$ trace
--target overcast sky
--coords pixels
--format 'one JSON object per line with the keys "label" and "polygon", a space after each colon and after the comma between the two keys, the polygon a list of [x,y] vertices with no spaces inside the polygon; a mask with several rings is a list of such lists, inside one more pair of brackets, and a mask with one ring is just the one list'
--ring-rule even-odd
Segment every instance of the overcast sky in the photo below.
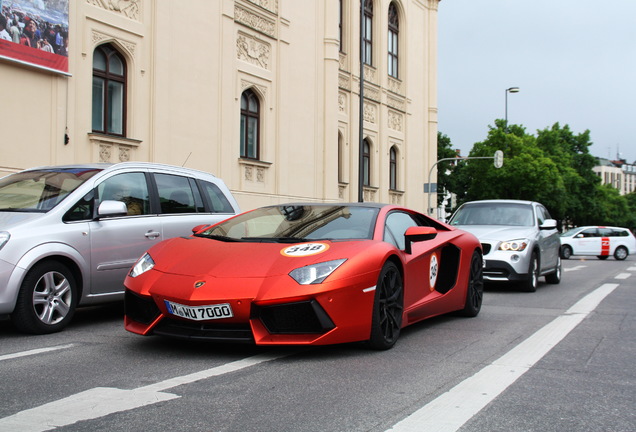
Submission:
{"label": "overcast sky", "polygon": [[452,144],[466,156],[475,142],[483,141],[495,119],[505,117],[505,97],[507,87],[520,87],[520,93],[508,94],[508,123],[524,125],[527,132],[536,135],[537,130],[551,127],[554,123],[567,124],[576,135],[590,129],[592,145],[590,152],[595,156],[615,159],[618,151],[630,164],[636,160],[636,0],[442,0],[439,5],[439,54],[438,85],[439,131],[450,137]]}

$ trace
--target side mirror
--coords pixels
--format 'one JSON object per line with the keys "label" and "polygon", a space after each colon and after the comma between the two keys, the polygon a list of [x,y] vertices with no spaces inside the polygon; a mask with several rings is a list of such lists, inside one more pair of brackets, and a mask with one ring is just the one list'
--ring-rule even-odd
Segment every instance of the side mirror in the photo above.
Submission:
{"label": "side mirror", "polygon": [[210,224],[201,224],[203,225],[194,226],[196,227],[192,228],[192,233],[195,234],[211,226]]}
{"label": "side mirror", "polygon": [[99,218],[105,217],[124,216],[128,214],[127,206],[124,202],[112,200],[105,200],[99,204],[97,213]]}
{"label": "side mirror", "polygon": [[406,230],[405,235],[405,251],[408,255],[412,252],[411,247],[412,242],[419,242],[433,239],[437,236],[437,231],[434,227],[417,226],[415,227],[410,227]]}
{"label": "side mirror", "polygon": [[543,224],[539,227],[541,230],[545,230],[556,229],[557,227],[557,221],[554,219],[546,219]]}

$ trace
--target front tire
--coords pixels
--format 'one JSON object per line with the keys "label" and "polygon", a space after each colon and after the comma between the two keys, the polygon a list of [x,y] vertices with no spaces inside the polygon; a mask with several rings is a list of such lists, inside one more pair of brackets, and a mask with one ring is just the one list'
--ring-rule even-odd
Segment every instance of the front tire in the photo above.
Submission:
{"label": "front tire", "polygon": [[385,350],[394,346],[399,336],[402,325],[403,301],[403,284],[402,277],[398,268],[393,262],[388,261],[384,265],[380,273],[376,289],[373,308],[370,338],[368,344],[372,349]]}
{"label": "front tire", "polygon": [[616,260],[625,260],[629,254],[628,250],[624,247],[622,246],[618,246],[620,247],[617,247],[614,253],[614,256]]}
{"label": "front tire", "polygon": [[537,253],[533,252],[531,256],[528,272],[528,280],[523,281],[521,286],[523,291],[528,292],[535,292],[537,288],[539,275],[539,262]]}
{"label": "front tire", "polygon": [[552,284],[559,284],[561,280],[562,272],[562,262],[560,257],[558,257],[557,261],[557,265],[555,271],[552,273],[546,275],[545,278],[547,283]]}
{"label": "front tire", "polygon": [[59,331],[68,325],[74,314],[77,303],[77,292],[76,283],[72,273],[65,265],[54,261],[47,261],[35,265],[27,274],[20,288],[15,309],[12,315],[12,321],[18,330],[26,333],[39,334],[46,334]]}
{"label": "front tire", "polygon": [[564,259],[569,259],[572,255],[573,252],[571,247],[567,245],[563,245],[561,249],[561,257]]}

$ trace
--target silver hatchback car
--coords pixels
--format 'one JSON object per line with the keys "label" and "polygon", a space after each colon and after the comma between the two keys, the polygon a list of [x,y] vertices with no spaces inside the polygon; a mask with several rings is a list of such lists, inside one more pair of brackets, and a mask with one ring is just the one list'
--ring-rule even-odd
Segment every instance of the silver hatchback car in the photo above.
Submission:
{"label": "silver hatchback car", "polygon": [[546,208],[538,202],[514,200],[484,200],[468,202],[459,207],[450,219],[450,224],[475,235],[482,243],[484,258],[484,280],[494,282],[520,282],[522,289],[531,292],[536,291],[539,276],[545,276],[546,282],[557,285],[561,280],[562,268],[560,252],[560,239],[556,220],[552,219]]}
{"label": "silver hatchback car", "polygon": [[223,181],[209,173],[161,164],[126,162],[128,163],[40,167],[9,175],[0,179],[0,318],[10,317],[18,330],[39,334],[59,331],[69,323],[77,306],[109,302],[123,299],[123,281],[128,271],[146,249],[164,239],[190,234],[195,226],[219,222],[239,212],[238,204]]}

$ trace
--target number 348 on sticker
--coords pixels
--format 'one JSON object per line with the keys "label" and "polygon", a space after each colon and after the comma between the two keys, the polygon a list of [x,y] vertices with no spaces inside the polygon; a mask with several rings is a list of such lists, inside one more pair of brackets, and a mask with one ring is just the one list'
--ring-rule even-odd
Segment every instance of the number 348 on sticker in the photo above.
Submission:
{"label": "number 348 on sticker", "polygon": [[324,243],[304,243],[302,244],[294,245],[281,250],[281,254],[285,256],[292,257],[300,257],[313,255],[318,254],[324,252],[329,249],[329,245]]}

